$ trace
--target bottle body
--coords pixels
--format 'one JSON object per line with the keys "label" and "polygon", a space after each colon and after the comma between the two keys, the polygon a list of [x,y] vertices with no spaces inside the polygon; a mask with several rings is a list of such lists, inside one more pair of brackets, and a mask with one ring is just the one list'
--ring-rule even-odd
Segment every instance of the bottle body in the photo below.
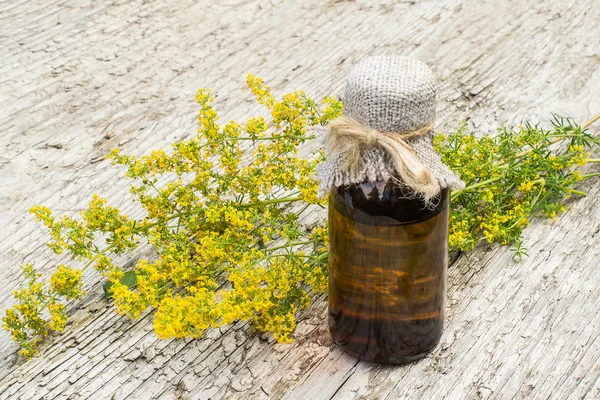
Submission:
{"label": "bottle body", "polygon": [[329,209],[329,234],[330,248],[329,271],[329,327],[334,341],[342,350],[359,359],[382,364],[401,364],[422,358],[438,343],[442,333],[446,291],[446,272],[448,260],[448,224],[449,190],[443,188],[434,207],[426,207],[422,200],[408,196],[402,189],[390,182],[370,182],[336,188],[331,191]]}

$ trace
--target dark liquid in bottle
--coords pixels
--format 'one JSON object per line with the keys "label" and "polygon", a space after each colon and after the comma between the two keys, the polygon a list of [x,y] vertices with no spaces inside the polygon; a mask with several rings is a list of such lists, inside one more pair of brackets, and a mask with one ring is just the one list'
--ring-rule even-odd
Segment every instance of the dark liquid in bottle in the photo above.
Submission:
{"label": "dark liquid in bottle", "polygon": [[427,209],[421,199],[410,199],[402,189],[389,182],[375,182],[341,187],[331,191],[329,217],[330,245],[329,278],[329,327],[334,341],[342,350],[359,359],[383,364],[401,364],[424,357],[438,342],[442,333],[445,297],[446,271],[448,259],[448,189],[443,189],[434,209]]}

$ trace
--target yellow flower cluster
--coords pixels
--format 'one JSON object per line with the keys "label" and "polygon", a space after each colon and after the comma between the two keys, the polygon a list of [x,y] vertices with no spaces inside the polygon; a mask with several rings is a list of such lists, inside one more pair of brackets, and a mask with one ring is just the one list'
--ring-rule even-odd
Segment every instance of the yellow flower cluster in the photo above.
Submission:
{"label": "yellow flower cluster", "polygon": [[[51,330],[62,330],[67,322],[65,307],[58,300],[82,297],[82,270],[91,265],[111,282],[105,289],[112,299],[117,311],[135,319],[153,308],[155,332],[161,338],[198,337],[204,330],[241,320],[251,321],[258,330],[272,332],[280,342],[291,342],[296,324],[296,313],[310,304],[309,291],[324,291],[327,287],[326,229],[320,226],[308,231],[299,221],[310,205],[324,202],[316,197],[317,183],[313,178],[315,167],[323,158],[322,152],[309,161],[298,156],[298,149],[304,143],[315,138],[310,132],[310,126],[325,124],[341,114],[342,103],[328,96],[319,104],[301,91],[292,92],[277,100],[260,78],[248,75],[248,85],[258,102],[265,105],[267,114],[253,117],[244,123],[232,121],[222,124],[212,104],[214,100],[210,90],[200,89],[196,96],[199,107],[197,136],[173,144],[171,151],[160,149],[139,157],[124,155],[116,148],[108,156],[115,164],[127,167],[127,177],[133,181],[131,191],[147,214],[140,220],[133,219],[95,195],[78,219],[68,216],[57,219],[42,205],[31,210],[50,231],[52,248],[56,253],[67,252],[86,264],[81,270],[60,265],[50,279],[48,291],[37,281],[23,291],[21,305],[8,311],[4,325],[21,344],[27,355],[34,355],[36,343]],[[113,262],[113,255],[132,251],[145,239],[157,250],[154,258],[139,260],[133,270],[126,272]],[[41,318],[45,308],[50,311],[50,319]]]}
{"label": "yellow flower cluster", "polygon": [[[328,96],[318,103],[299,90],[277,99],[259,78],[249,75],[246,82],[259,103],[266,106],[265,115],[256,116],[243,123],[232,121],[220,125],[210,90],[200,89],[195,96],[199,106],[197,135],[173,144],[171,150],[156,150],[139,158],[112,150],[108,158],[127,169],[126,177],[132,180],[131,191],[145,212],[143,219],[134,219],[109,204],[107,200],[95,195],[80,216],[55,218],[49,209],[38,205],[30,211],[50,230],[50,248],[58,254],[65,253],[86,264],[79,270],[60,265],[45,285],[30,264],[22,267],[27,285],[14,293],[17,303],[6,312],[2,325],[21,346],[23,355],[35,356],[38,342],[51,331],[63,330],[67,322],[66,306],[60,301],[83,297],[82,271],[91,266],[110,281],[104,287],[118,311],[134,319],[153,309],[155,333],[161,338],[199,337],[206,329],[247,320],[258,330],[271,332],[279,342],[292,342],[298,312],[310,305],[310,293],[327,291],[328,227],[321,225],[309,229],[301,222],[305,214],[324,201],[316,197],[317,183],[313,178],[316,165],[325,158],[322,152],[307,160],[297,155],[303,143],[315,139],[309,127],[325,124],[342,113],[342,103]],[[502,128],[496,136],[468,134],[465,128],[434,140],[443,160],[465,180],[467,188],[452,193],[449,244],[452,249],[469,250],[482,240],[514,245],[518,255],[524,254],[521,235],[530,218],[540,216],[554,217],[564,210],[561,200],[573,194],[582,194],[572,186],[586,177],[573,167],[587,163],[592,138],[569,120],[556,120],[553,130],[544,130],[527,124],[516,129]],[[149,242],[156,251],[152,258],[139,260],[131,272],[115,264],[116,255],[134,251],[141,242]],[[559,139],[570,141],[567,151],[552,151],[548,145]]]}
{"label": "yellow flower cluster", "polygon": [[570,158],[572,163],[569,167],[576,163],[579,167],[586,165],[590,156],[590,152],[586,150],[584,146],[580,145],[572,144],[569,148],[569,152],[571,156]]}
{"label": "yellow flower cluster", "polygon": [[[589,158],[588,147],[598,142],[570,120],[556,117],[553,123],[553,129],[545,130],[529,124],[525,124],[516,128],[502,127],[495,136],[482,135],[466,132],[466,127],[462,126],[455,132],[445,135],[438,135],[433,142],[441,157],[467,184],[467,188],[452,193],[452,206],[450,219],[449,246],[455,250],[470,250],[481,240],[514,245],[518,257],[526,254],[522,246],[522,231],[529,223],[529,219],[541,216],[553,218],[565,210],[562,200],[574,194],[583,194],[572,187],[584,177],[574,166],[584,166]],[[553,151],[549,145],[561,140],[571,141],[566,150]]]}
{"label": "yellow flower cluster", "polygon": [[48,305],[48,309],[50,314],[50,320],[48,324],[49,329],[55,331],[62,331],[64,328],[68,320],[68,318],[64,304],[56,302],[53,302]]}
{"label": "yellow flower cluster", "polygon": [[119,314],[124,314],[133,319],[140,317],[142,313],[146,310],[150,302],[139,293],[132,290],[127,286],[117,281],[110,281],[114,284],[111,287],[112,296],[116,310]]}
{"label": "yellow flower cluster", "polygon": [[[3,328],[11,332],[12,338],[21,345],[21,353],[28,358],[38,354],[37,345],[51,331],[62,331],[67,322],[66,306],[59,301],[60,297],[75,298],[81,298],[84,294],[81,289],[81,271],[71,269],[63,265],[59,266],[58,270],[51,278],[50,288],[47,288],[44,282],[40,281],[41,275],[34,270],[31,264],[20,266],[27,283],[26,286],[12,293],[18,302],[7,310],[2,324]],[[49,319],[45,319],[42,314],[46,308],[49,314]]]}
{"label": "yellow flower cluster", "polygon": [[193,294],[186,296],[175,295],[174,297],[167,297],[161,302],[154,319],[154,325],[155,331],[158,337],[163,339],[188,337],[195,338],[199,337],[207,328],[214,325],[211,317],[214,307],[214,291],[201,290]]}
{"label": "yellow flower cluster", "polygon": [[81,299],[85,294],[82,290],[83,283],[82,280],[82,271],[79,269],[76,270],[61,264],[58,267],[55,273],[50,277],[50,287],[53,292],[60,296],[62,296],[69,300],[72,299]]}
{"label": "yellow flower cluster", "polygon": [[[247,77],[247,84],[250,89],[255,96],[258,102],[265,105],[270,109],[272,109],[276,102],[275,99],[268,86],[264,85],[262,78],[256,77],[250,73]],[[197,101],[200,103],[202,101]]]}

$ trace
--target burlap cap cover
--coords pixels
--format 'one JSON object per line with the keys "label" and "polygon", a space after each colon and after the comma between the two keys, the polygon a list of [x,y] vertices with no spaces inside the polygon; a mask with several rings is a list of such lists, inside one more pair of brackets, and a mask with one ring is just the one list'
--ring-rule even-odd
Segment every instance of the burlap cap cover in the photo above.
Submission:
{"label": "burlap cap cover", "polygon": [[[436,83],[432,72],[426,64],[411,58],[398,56],[375,56],[366,59],[353,67],[348,76],[343,97],[344,113],[366,126],[384,133],[406,132],[415,131],[434,124],[436,112]],[[359,167],[352,173],[341,168],[338,154],[329,154],[327,160],[317,167],[316,176],[320,180],[319,195],[324,196],[332,187],[374,181],[388,181],[396,174],[388,155],[380,147],[374,146],[361,151]],[[461,189],[465,184],[442,162],[439,154],[434,150],[432,142],[434,133],[432,128],[424,134],[406,139],[419,159],[438,181],[441,188]]]}

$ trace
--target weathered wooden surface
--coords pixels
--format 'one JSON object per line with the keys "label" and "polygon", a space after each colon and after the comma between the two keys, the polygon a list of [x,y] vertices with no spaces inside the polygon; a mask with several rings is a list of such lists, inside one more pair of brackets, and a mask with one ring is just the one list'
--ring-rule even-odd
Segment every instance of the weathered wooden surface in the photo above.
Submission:
{"label": "weathered wooden surface", "polygon": [[[95,192],[112,199],[112,203],[134,213],[121,170],[112,168],[102,158],[112,146],[139,155],[195,132],[194,92],[201,86],[213,86],[224,118],[243,119],[261,110],[243,88],[245,73],[252,72],[265,78],[277,93],[302,88],[317,96],[339,95],[347,69],[356,61],[370,54],[408,54],[429,62],[439,79],[440,130],[449,129],[465,118],[482,129],[528,117],[548,121],[551,111],[583,120],[600,109],[600,10],[596,0],[539,0],[311,1],[65,1],[4,0],[0,4],[0,231],[0,310],[12,304],[10,292],[22,283],[17,265],[32,261],[47,275],[60,261],[45,248],[45,233],[25,211],[40,202],[59,212],[77,212]],[[211,332],[196,341],[158,341],[152,333],[151,314],[135,322],[116,316],[109,304],[102,299],[99,277],[86,275],[89,298],[71,310],[73,321],[63,334],[48,338],[40,356],[26,362],[16,356],[16,349],[5,332],[0,333],[0,399],[175,398],[305,399],[490,398],[600,398],[600,275],[597,271],[600,249],[600,181],[587,182],[588,197],[571,203],[572,209],[554,223],[536,221],[526,232],[530,258],[514,264],[510,248],[482,247],[460,259],[449,271],[448,314],[442,344],[426,359],[405,367],[382,367],[354,361],[331,345],[326,326],[326,297],[318,297],[300,322],[295,345],[280,345],[252,333],[243,323]]]}

